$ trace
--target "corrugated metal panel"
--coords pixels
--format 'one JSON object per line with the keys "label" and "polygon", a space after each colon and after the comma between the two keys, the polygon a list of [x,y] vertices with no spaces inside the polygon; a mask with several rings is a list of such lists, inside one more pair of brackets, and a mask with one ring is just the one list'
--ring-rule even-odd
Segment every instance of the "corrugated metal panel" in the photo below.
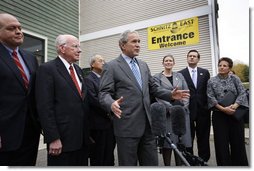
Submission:
{"label": "corrugated metal panel", "polygon": [[[151,73],[154,74],[159,72],[163,70],[162,64],[162,59],[166,54],[171,53],[175,58],[176,66],[175,64],[174,70],[177,71],[186,67],[187,66],[186,57],[187,52],[192,49],[197,49],[201,55],[201,59],[198,66],[206,68],[212,73],[211,53],[209,29],[208,20],[208,16],[203,16],[199,18],[199,23],[200,43],[196,45],[179,47],[175,48],[168,48],[157,50],[148,50],[147,41],[147,29],[138,30],[141,40],[141,50],[139,58],[147,62],[151,70]],[[107,62],[117,57],[121,52],[118,46],[119,35],[115,35],[108,37],[89,41],[81,43],[81,47],[83,51],[82,56],[80,63],[80,66],[85,68],[89,67],[89,60],[91,55],[95,53],[102,54],[106,59]]]}
{"label": "corrugated metal panel", "polygon": [[209,2],[206,0],[139,0],[141,1],[135,0],[81,0],[80,3],[81,14],[80,17],[80,26],[81,30],[80,33],[81,35],[110,28],[132,23],[149,19],[166,15],[171,14],[189,9],[191,9],[205,5]]}
{"label": "corrugated metal panel", "polygon": [[99,54],[103,55],[106,61],[109,61],[117,57],[121,52],[121,51],[118,45],[119,35],[113,35],[115,36],[106,37],[99,39],[97,39],[81,43],[81,47],[82,51],[81,55],[80,66],[83,68],[87,68],[91,67],[89,65],[90,57],[94,54]]}
{"label": "corrugated metal panel", "polygon": [[78,37],[79,35],[79,0],[11,0],[13,1],[7,0],[0,0],[1,12],[6,12],[11,14],[17,17],[21,23],[24,29],[35,33],[39,34],[48,38],[48,60],[54,59],[57,56],[54,43],[56,37],[60,34],[71,34]]}

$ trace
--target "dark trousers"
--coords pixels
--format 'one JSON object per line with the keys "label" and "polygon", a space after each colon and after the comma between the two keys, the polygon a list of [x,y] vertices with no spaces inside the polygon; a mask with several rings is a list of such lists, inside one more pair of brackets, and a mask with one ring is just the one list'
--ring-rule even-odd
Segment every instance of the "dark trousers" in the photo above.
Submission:
{"label": "dark trousers", "polygon": [[116,143],[114,135],[113,129],[112,127],[104,130],[90,130],[90,135],[93,139],[95,142],[94,144],[90,145],[90,154],[89,152],[90,158],[90,165],[93,166],[114,166],[114,151]]}
{"label": "dark trousers", "polygon": [[[162,151],[163,159],[165,167],[166,166],[171,166],[171,158],[173,149],[171,148],[163,148]],[[179,155],[174,151],[175,163],[176,166],[180,166],[184,165],[184,164],[181,159]]]}
{"label": "dark trousers", "polygon": [[248,161],[245,146],[244,128],[244,124],[243,120],[241,121],[237,121],[232,118],[232,117],[221,112],[214,112],[212,118],[213,127],[214,133],[214,140],[216,156],[217,165],[220,166],[248,166]]}
{"label": "dark trousers", "polygon": [[80,149],[75,151],[67,152],[63,152],[59,155],[58,156],[54,156],[47,154],[48,158],[47,157],[48,166],[88,166],[88,146],[85,146]]}
{"label": "dark trousers", "polygon": [[0,166],[35,166],[37,157],[39,141],[40,134],[40,130],[35,128],[32,123],[31,125],[29,120],[28,119],[24,132],[23,140],[21,146],[16,150],[12,151],[0,152]]}
{"label": "dark trousers", "polygon": [[118,153],[119,166],[137,166],[139,160],[139,165],[142,166],[158,166],[158,160],[157,149],[156,145],[155,136],[153,135],[152,134],[150,126],[146,126],[145,132],[144,133],[142,137],[118,137],[116,136],[117,147]]}
{"label": "dark trousers", "polygon": [[193,142],[196,136],[197,141],[198,155],[200,157],[205,161],[207,162],[210,158],[210,136],[211,118],[210,111],[200,111],[200,113],[198,113],[196,118],[190,120],[191,133],[192,141],[192,147],[190,148],[186,148],[186,150],[192,154],[193,154]]}

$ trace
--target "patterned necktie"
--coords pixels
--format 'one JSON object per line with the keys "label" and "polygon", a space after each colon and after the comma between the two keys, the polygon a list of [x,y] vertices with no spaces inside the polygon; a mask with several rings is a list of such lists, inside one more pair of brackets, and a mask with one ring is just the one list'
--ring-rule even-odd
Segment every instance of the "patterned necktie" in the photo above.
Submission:
{"label": "patterned necktie", "polygon": [[140,87],[142,90],[142,81],[140,72],[137,67],[136,64],[135,58],[134,60],[133,58],[130,62],[131,66],[131,69]]}
{"label": "patterned necktie", "polygon": [[24,84],[27,90],[29,86],[29,82],[24,70],[24,69],[17,55],[17,52],[14,50],[12,54],[12,56],[16,65],[18,68],[20,72],[24,82]]}
{"label": "patterned necktie", "polygon": [[70,75],[78,91],[80,96],[83,96],[81,94],[81,90],[78,84],[77,80],[75,76],[74,70],[72,66],[69,67],[70,73]]}
{"label": "patterned necktie", "polygon": [[196,70],[193,69],[192,72],[192,80],[195,87],[196,89],[197,85],[197,77]]}

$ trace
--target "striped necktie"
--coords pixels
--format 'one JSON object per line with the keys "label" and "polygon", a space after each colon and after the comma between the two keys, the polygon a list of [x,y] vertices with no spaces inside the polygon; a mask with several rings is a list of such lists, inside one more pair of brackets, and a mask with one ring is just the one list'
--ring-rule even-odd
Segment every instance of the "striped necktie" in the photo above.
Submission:
{"label": "striped necktie", "polygon": [[12,56],[16,65],[18,68],[20,72],[24,82],[24,84],[26,88],[27,90],[29,86],[29,82],[24,70],[24,69],[19,59],[16,51],[14,49],[12,55]]}
{"label": "striped necktie", "polygon": [[140,87],[142,90],[142,81],[140,72],[137,67],[137,63],[136,63],[135,59],[133,59],[130,61],[131,67],[131,69]]}

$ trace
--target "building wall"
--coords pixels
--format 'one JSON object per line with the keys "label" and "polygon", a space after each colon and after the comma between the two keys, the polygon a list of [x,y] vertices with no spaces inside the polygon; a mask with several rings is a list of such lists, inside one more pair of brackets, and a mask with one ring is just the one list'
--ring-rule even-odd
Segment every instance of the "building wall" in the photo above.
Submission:
{"label": "building wall", "polygon": [[196,8],[202,6],[207,5],[207,0],[80,0],[80,33],[81,35],[106,29],[145,20],[152,18],[163,16],[163,15],[176,13],[180,11]]}
{"label": "building wall", "polygon": [[16,16],[21,23],[24,30],[30,32],[40,35],[47,38],[47,56],[45,57],[48,61],[53,59],[57,56],[55,48],[55,41],[56,37],[60,34],[71,34],[78,37],[79,35],[79,0],[0,0],[0,12],[6,12]]}
{"label": "building wall", "polygon": [[[83,51],[80,66],[83,68],[88,68],[91,55],[98,53],[104,55],[107,62],[117,57],[121,52],[118,46],[118,41],[120,33],[125,30],[133,28],[139,32],[141,40],[141,50],[139,58],[147,62],[151,70],[152,74],[154,74],[163,70],[162,61],[163,56],[169,53],[175,57],[176,64],[174,68],[175,72],[187,66],[186,57],[187,52],[192,49],[197,49],[201,55],[199,66],[206,68],[212,73],[214,72],[214,68],[216,55],[214,55],[213,43],[211,31],[211,23],[209,15],[212,11],[208,1],[204,0],[195,0],[197,1],[183,0],[179,1],[173,0],[154,0],[134,1],[128,0],[124,1],[118,0],[114,1],[110,0],[82,0],[80,3],[80,29],[81,47]],[[156,50],[148,50],[147,39],[147,28],[151,22],[156,21],[157,23],[161,20],[165,20],[162,24],[196,16],[198,16],[199,22],[199,31],[200,43],[194,45],[171,48],[167,48]],[[150,25],[151,27],[158,24]],[[147,26],[139,26],[143,24]]]}

